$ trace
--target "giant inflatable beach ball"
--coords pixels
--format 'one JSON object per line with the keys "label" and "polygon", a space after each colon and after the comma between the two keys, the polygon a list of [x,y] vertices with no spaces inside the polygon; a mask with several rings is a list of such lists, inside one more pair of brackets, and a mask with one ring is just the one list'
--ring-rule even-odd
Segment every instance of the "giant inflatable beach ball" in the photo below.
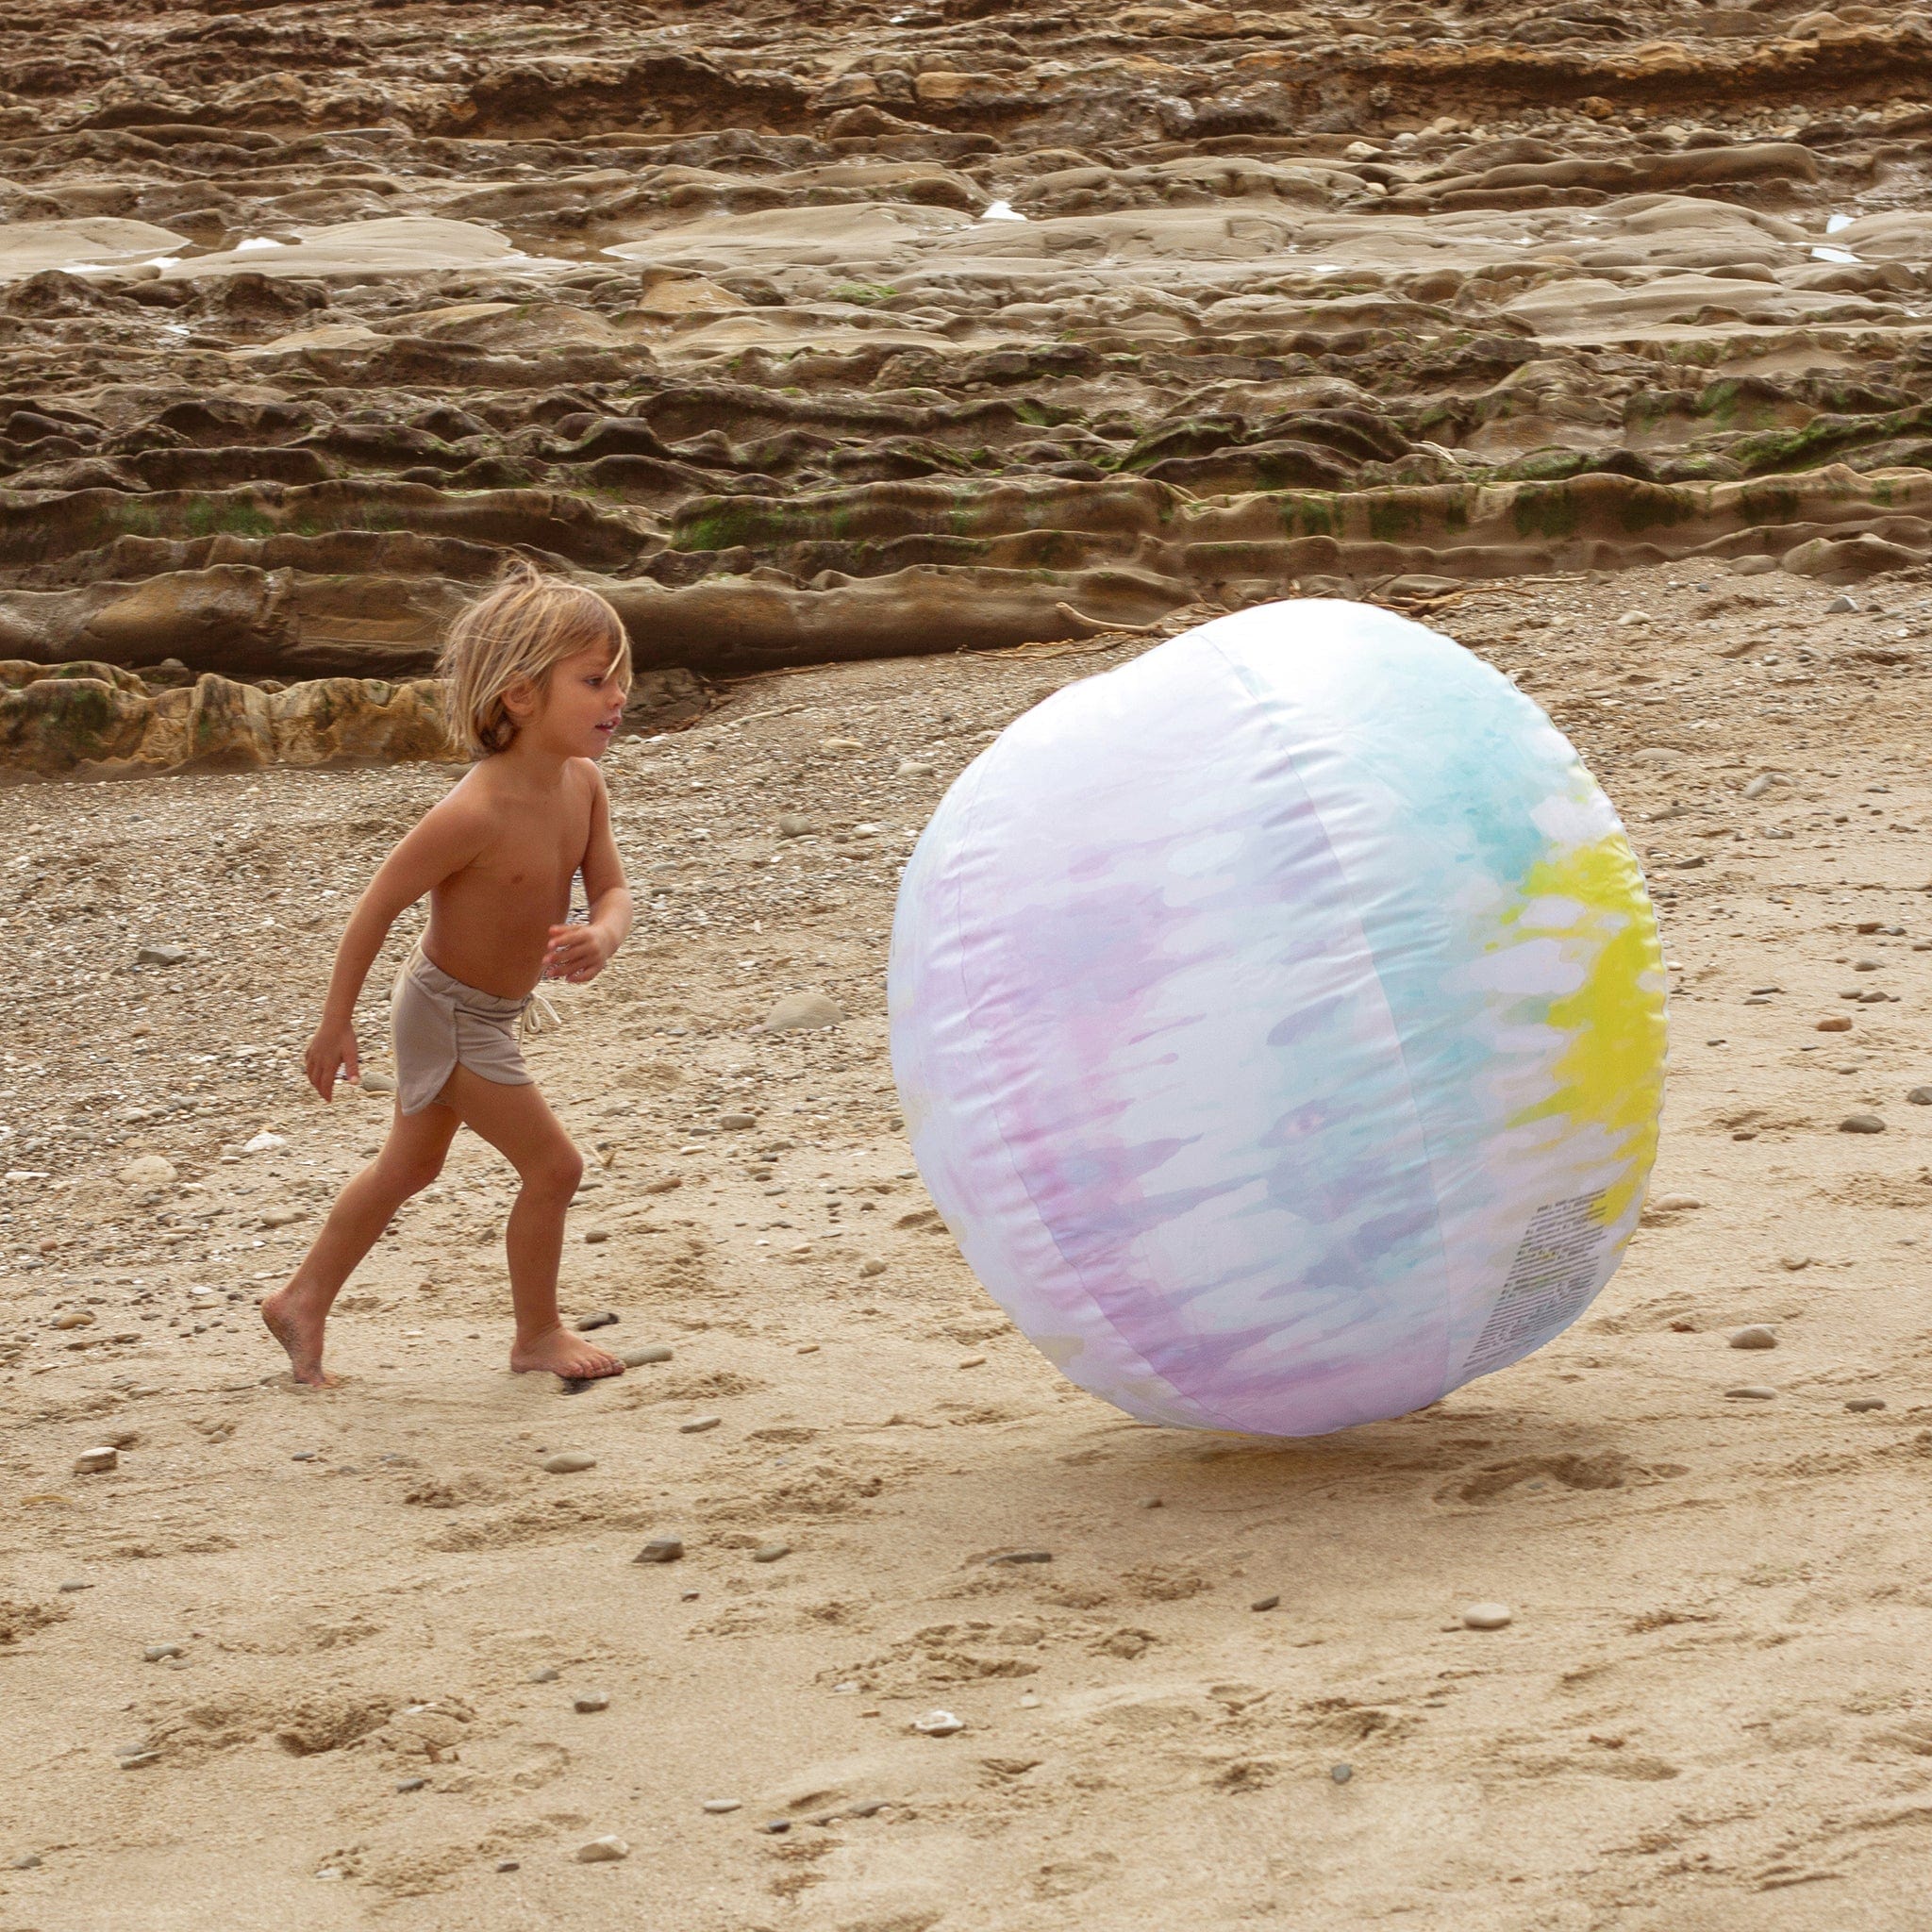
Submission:
{"label": "giant inflatable beach ball", "polygon": [[890,978],[893,1064],[920,1171],[973,1270],[1021,1328],[1072,1380],[1143,1420],[1294,1437],[1408,1412],[1526,1355],[1574,1322],[1609,1278],[1636,1224],[1655,1147],[1664,1061],[1664,975],[1654,917],[1633,852],[1607,798],[1542,710],[1454,641],[1382,609],[1299,600],[1254,608],[1200,626],[1116,670],[1067,687],[1011,724],[952,786],[915,849],[898,897]]}

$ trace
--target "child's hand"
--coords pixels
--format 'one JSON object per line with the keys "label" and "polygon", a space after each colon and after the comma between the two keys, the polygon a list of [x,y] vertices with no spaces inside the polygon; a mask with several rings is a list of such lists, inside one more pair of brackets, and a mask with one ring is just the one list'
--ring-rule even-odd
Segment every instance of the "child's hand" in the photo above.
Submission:
{"label": "child's hand", "polygon": [[580,984],[588,982],[599,974],[616,950],[617,942],[595,924],[567,924],[549,927],[549,943],[542,975]]}
{"label": "child's hand", "polygon": [[332,1100],[334,1086],[339,1076],[353,1082],[359,1078],[359,1054],[353,1023],[325,1021],[318,1028],[308,1046],[303,1060],[308,1080],[325,1101]]}

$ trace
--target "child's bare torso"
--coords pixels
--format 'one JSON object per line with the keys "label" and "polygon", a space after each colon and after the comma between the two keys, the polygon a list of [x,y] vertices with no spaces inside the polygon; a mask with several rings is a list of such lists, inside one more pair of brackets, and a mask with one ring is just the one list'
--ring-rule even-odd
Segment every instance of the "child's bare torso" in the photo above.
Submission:
{"label": "child's bare torso", "polygon": [[453,801],[467,791],[483,792],[493,830],[475,860],[432,889],[430,921],[423,945],[433,963],[457,979],[493,995],[517,999],[529,992],[541,977],[551,929],[568,919],[573,878],[586,858],[592,824],[596,777],[587,761],[572,760],[554,793],[541,794],[504,784],[501,773],[489,765],[477,766],[450,794]]}

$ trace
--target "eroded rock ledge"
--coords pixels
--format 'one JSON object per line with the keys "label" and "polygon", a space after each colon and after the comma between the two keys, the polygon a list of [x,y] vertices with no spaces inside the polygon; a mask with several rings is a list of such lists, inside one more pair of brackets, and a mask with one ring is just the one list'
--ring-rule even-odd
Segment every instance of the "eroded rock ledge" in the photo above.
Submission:
{"label": "eroded rock ledge", "polygon": [[[9,92],[0,92],[0,656],[42,666],[182,664],[231,684],[420,681],[449,612],[515,550],[596,583],[625,612],[641,665],[719,678],[813,661],[1059,640],[1305,590],[1400,596],[1431,583],[1707,558],[1843,579],[1929,563],[1932,14],[1878,8],[1441,5],[1403,13],[1165,6],[1049,13],[959,0],[941,8],[631,7],[561,31],[546,8],[281,6],[215,16],[25,8],[0,29]],[[354,730],[262,692],[195,700],[274,754],[416,755],[390,699],[356,699]],[[21,684],[8,717],[70,718],[85,684],[118,749],[180,729],[187,698],[72,677]]]}

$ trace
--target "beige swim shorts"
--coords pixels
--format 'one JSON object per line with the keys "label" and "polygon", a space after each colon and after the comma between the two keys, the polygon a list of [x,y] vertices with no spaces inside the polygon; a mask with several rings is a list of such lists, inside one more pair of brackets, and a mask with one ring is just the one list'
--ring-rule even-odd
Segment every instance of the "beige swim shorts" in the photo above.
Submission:
{"label": "beige swim shorts", "polygon": [[458,1064],[492,1082],[505,1085],[533,1084],[519,1045],[519,1024],[535,995],[508,998],[489,994],[456,979],[433,964],[418,945],[398,974],[392,993],[391,1019],[400,1112],[412,1115],[435,1102]]}

